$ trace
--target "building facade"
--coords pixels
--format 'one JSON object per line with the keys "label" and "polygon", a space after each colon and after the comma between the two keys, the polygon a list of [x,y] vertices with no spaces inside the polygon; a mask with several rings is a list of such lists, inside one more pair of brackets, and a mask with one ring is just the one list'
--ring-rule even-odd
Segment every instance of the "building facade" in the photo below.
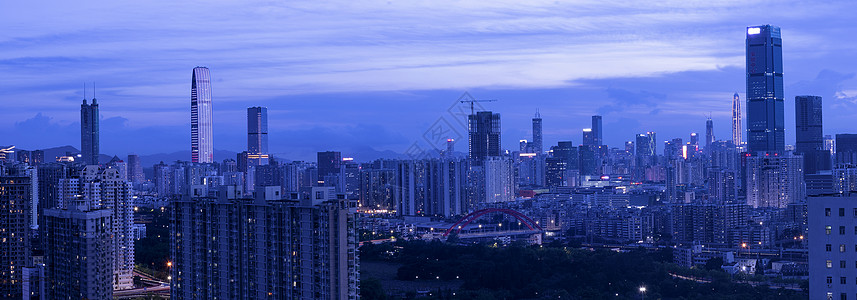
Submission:
{"label": "building facade", "polygon": [[81,153],[84,163],[91,165],[96,165],[100,162],[98,160],[99,152],[99,112],[98,105],[94,97],[91,104],[87,104],[86,98],[81,105],[80,121],[81,127]]}
{"label": "building facade", "polygon": [[768,25],[748,27],[746,38],[746,69],[747,89],[746,93],[747,105],[748,152],[756,154],[761,153],[775,153],[784,154],[785,147],[784,120],[783,65],[782,54],[782,39],[779,27]]}
{"label": "building facade", "polygon": [[213,134],[213,114],[211,84],[210,73],[208,67],[197,67],[193,69],[191,87],[191,161],[201,163],[210,163],[214,162]]}
{"label": "building facade", "polygon": [[181,200],[172,202],[171,217],[171,299],[357,299],[358,274],[357,239],[355,228],[356,201],[345,199],[344,195],[335,193],[332,187],[315,187],[308,198],[299,199],[296,192],[287,200],[282,199],[278,186],[257,189],[256,198],[242,194],[240,187],[230,186],[221,190],[217,198],[202,198]]}
{"label": "building facade", "polygon": [[809,253],[809,299],[857,299],[857,242],[857,200],[857,195],[849,192],[840,195],[812,197],[808,199]]}

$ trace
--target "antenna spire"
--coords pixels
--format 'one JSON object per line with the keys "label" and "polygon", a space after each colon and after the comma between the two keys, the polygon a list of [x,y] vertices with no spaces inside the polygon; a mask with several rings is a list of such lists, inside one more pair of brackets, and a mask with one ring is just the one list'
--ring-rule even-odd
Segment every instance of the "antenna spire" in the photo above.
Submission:
{"label": "antenna spire", "polygon": [[94,81],[93,83],[93,98],[92,100],[94,105],[96,102],[96,85]]}

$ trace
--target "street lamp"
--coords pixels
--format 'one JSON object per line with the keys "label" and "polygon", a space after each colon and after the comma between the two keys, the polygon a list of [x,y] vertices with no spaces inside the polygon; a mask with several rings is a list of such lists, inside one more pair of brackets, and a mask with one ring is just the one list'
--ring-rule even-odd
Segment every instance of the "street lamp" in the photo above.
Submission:
{"label": "street lamp", "polygon": [[641,294],[641,299],[645,299],[645,294],[647,290],[648,289],[644,286],[640,286],[642,287],[639,287],[639,291]]}

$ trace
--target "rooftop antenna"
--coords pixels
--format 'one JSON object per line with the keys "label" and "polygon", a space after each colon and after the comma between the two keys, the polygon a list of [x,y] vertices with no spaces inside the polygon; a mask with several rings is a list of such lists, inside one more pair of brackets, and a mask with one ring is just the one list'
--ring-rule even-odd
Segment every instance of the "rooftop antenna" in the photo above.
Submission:
{"label": "rooftop antenna", "polygon": [[93,104],[95,104],[96,100],[96,85],[94,81],[93,84],[93,100],[92,98]]}

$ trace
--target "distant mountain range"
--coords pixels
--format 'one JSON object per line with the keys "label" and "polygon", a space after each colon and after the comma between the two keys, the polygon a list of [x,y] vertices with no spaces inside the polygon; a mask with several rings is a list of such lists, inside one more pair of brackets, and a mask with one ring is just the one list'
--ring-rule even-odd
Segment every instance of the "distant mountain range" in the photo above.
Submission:
{"label": "distant mountain range", "polygon": [[[342,157],[351,157],[360,162],[369,162],[374,160],[383,158],[388,159],[408,159],[407,155],[388,150],[380,151],[374,149],[370,147],[360,147],[358,148],[348,148],[337,150],[342,152]],[[191,156],[189,150],[166,153],[162,153],[146,155],[139,155],[141,162],[142,168],[150,168],[154,165],[162,161],[168,164],[178,160],[189,161]],[[37,149],[44,151],[44,156],[46,161],[55,161],[57,157],[78,153],[81,151],[70,145],[56,147],[43,149]],[[315,161],[315,153],[293,152],[279,152],[272,155],[281,161],[288,161],[295,157],[312,157],[307,161]],[[228,158],[236,159],[237,152],[225,150],[216,150],[214,154],[216,161],[221,161]],[[113,157],[112,155],[102,154],[98,157],[101,162],[109,162]],[[426,157],[437,157],[438,155],[435,151],[430,151]],[[118,157],[123,160],[127,160],[127,155],[119,155]],[[456,156],[462,156],[462,153],[456,151]],[[17,148],[14,150],[30,150]]]}

